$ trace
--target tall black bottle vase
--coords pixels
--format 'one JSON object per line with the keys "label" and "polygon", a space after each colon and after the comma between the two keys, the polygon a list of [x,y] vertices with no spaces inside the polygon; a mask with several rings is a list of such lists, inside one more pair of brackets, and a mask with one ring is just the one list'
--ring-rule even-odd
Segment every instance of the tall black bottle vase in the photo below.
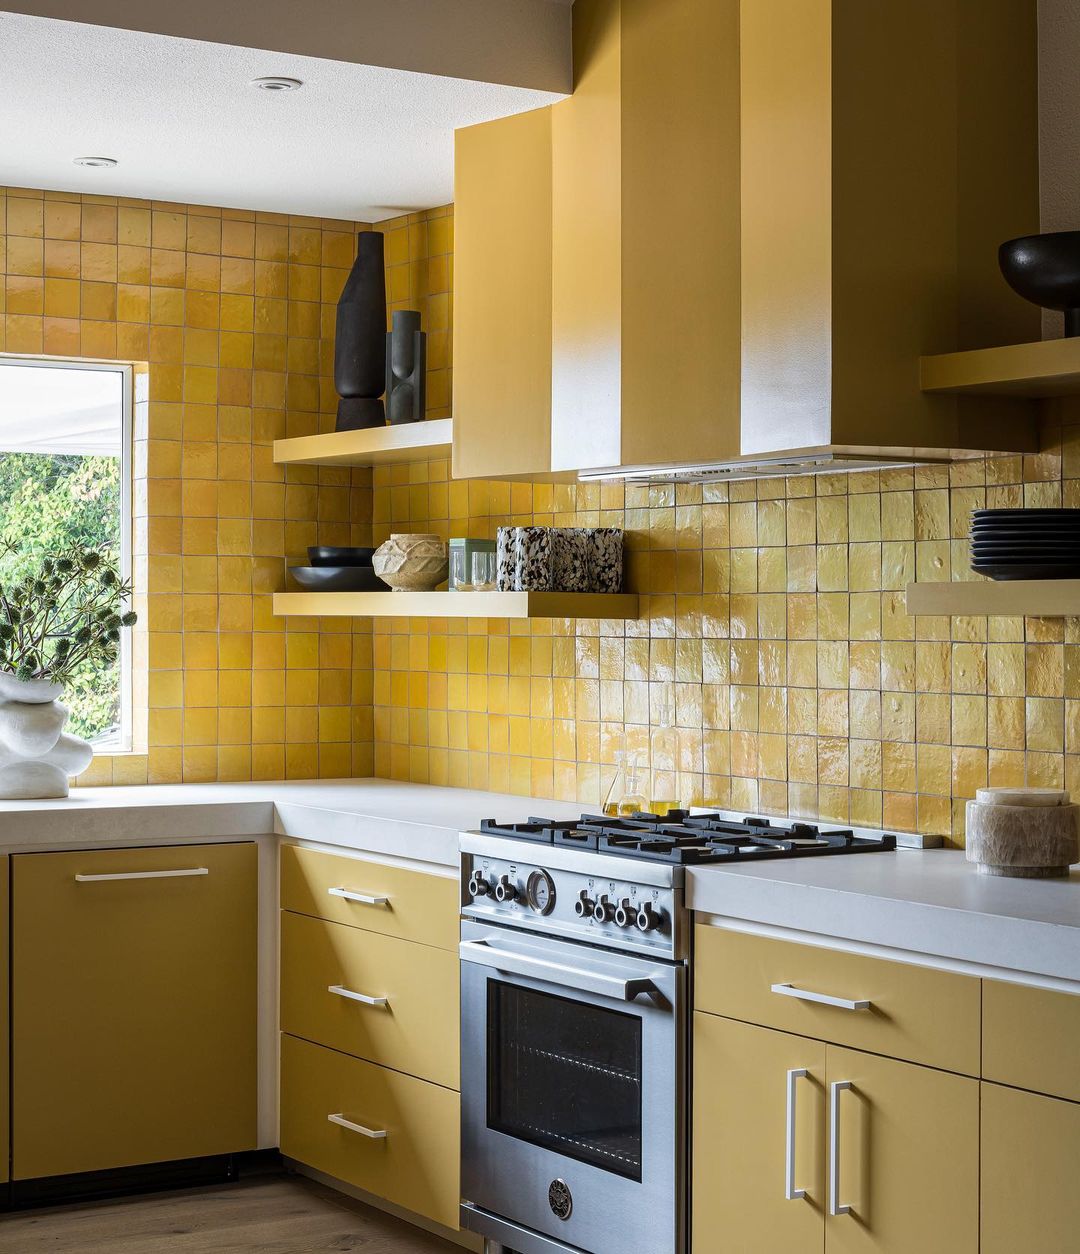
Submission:
{"label": "tall black bottle vase", "polygon": [[336,429],[340,431],[380,426],[386,422],[382,396],[385,385],[385,345],[387,318],[383,234],[377,230],[358,233],[356,258],[346,281],[337,306],[334,366],[335,388],[339,396]]}

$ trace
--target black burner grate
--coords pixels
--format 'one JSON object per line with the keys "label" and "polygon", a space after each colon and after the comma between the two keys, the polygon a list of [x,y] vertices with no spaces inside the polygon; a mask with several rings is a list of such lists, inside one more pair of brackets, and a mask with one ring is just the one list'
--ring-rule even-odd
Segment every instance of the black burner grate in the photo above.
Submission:
{"label": "black burner grate", "polygon": [[639,812],[624,818],[583,813],[579,820],[556,820],[531,816],[526,823],[501,824],[491,819],[482,820],[481,832],[539,843],[594,850],[618,856],[688,865],[884,851],[895,850],[896,836],[858,836],[850,829],[821,830],[817,825],[801,821],[783,823],[760,817],[749,817],[739,822],[711,813],[693,815],[678,809],[663,816]]}

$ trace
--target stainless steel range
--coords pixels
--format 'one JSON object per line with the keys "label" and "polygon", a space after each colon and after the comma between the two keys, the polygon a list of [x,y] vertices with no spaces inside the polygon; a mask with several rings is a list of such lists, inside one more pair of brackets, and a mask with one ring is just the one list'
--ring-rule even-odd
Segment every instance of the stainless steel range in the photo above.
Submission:
{"label": "stainless steel range", "polygon": [[508,1249],[524,1254],[622,1254],[628,1244],[660,1254],[682,1254],[687,1244],[688,1068],[690,923],[684,902],[685,867],[740,861],[883,851],[896,847],[893,836],[822,830],[807,824],[777,826],[767,820],[675,811],[664,816],[590,817],[564,822],[536,818],[522,824],[485,823],[461,836],[462,1226],[486,1237],[489,1251]]}

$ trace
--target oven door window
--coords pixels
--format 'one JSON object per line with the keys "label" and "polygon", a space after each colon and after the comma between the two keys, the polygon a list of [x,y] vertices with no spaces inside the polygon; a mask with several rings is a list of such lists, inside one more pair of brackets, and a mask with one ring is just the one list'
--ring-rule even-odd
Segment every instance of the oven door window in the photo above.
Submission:
{"label": "oven door window", "polygon": [[639,1182],[642,1177],[642,1023],[637,1016],[491,979],[488,985],[488,1126],[492,1129]]}

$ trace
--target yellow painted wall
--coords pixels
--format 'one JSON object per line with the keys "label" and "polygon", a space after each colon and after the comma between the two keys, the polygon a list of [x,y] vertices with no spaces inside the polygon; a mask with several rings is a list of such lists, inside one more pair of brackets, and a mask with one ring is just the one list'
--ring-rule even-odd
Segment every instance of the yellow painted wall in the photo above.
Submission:
{"label": "yellow painted wall", "polygon": [[446,461],[376,468],[374,479],[374,543],[396,529],[492,537],[498,524],[617,525],[627,529],[629,587],[643,593],[641,621],[623,623],[475,620],[377,620],[373,637],[375,769],[382,776],[600,803],[621,749],[645,757],[662,704],[674,695],[684,792],[695,802],[943,834],[962,842],[964,801],[982,784],[1048,784],[1080,791],[1080,619],[910,618],[904,612],[902,586],[911,579],[969,578],[966,534],[970,509],[980,506],[1080,506],[1080,411],[1062,406],[1046,420],[1042,454],[934,467],[696,487],[451,482]]}
{"label": "yellow painted wall", "polygon": [[92,783],[333,776],[371,772],[370,636],[366,623],[274,619],[270,593],[285,586],[286,554],[297,561],[309,543],[365,543],[370,533],[370,480],[347,470],[283,470],[272,463],[272,439],[332,428],[336,401],[331,380],[334,305],[352,260],[356,224],[242,211],[0,188],[0,351],[149,362],[149,406],[139,414],[135,432],[134,571],[141,626],[135,642],[135,709],[149,707],[141,753],[99,757],[81,782]]}

